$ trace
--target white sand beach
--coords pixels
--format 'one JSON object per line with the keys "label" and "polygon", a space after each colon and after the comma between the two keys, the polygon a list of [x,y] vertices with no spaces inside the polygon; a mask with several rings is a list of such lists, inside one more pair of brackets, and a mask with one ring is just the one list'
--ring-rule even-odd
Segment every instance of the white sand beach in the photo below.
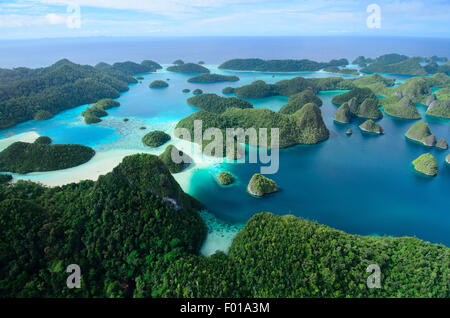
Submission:
{"label": "white sand beach", "polygon": [[10,145],[16,142],[24,142],[31,143],[35,141],[40,135],[37,133],[33,131],[29,132],[28,132],[20,134],[5,138],[0,140],[0,151],[4,150],[6,148]]}

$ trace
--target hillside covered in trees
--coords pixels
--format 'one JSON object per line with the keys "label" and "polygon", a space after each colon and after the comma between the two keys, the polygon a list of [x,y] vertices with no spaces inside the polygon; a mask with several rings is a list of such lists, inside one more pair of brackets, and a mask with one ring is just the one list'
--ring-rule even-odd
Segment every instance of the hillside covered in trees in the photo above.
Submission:
{"label": "hillside covered in trees", "polygon": [[120,93],[128,90],[128,84],[137,82],[132,76],[137,74],[156,71],[158,66],[146,61],[141,64],[132,62],[116,63],[112,65],[100,63],[94,67],[86,65],[79,65],[63,59],[48,67],[33,69],[22,68],[10,69],[0,69],[0,129],[7,128],[21,122],[33,119],[39,120],[47,119],[63,110],[86,104],[94,103],[103,98],[119,98]]}
{"label": "hillside covered in trees", "polygon": [[32,172],[38,172],[59,170],[74,167],[88,162],[95,154],[94,149],[81,145],[65,145],[61,144],[51,145],[48,137],[39,137],[34,143],[16,142],[12,144],[0,153],[0,171],[4,171],[24,174]]}
{"label": "hillside covered in trees", "polygon": [[[0,185],[0,297],[449,297],[449,249],[441,245],[427,243],[415,238],[362,237],[348,234],[317,223],[290,216],[278,216],[268,213],[255,214],[234,240],[228,254],[218,252],[210,257],[197,256],[206,234],[205,224],[196,211],[201,208],[200,203],[183,192],[162,162],[155,156],[142,154],[128,157],[115,169],[95,182],[87,181],[54,188],[48,188],[28,182]],[[82,271],[82,289],[68,289],[66,285],[68,264],[78,264]],[[371,264],[378,264],[381,269],[381,288],[370,289],[366,287],[367,267]]]}

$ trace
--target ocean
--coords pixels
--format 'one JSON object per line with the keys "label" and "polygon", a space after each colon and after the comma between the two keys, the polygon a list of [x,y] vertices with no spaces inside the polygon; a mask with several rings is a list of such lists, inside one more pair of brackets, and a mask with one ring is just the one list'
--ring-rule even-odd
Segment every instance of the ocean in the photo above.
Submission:
{"label": "ocean", "polygon": [[128,38],[112,37],[103,37],[26,40],[0,40],[0,68],[7,68],[23,66],[30,67],[39,67],[49,65],[62,58],[67,58],[77,63],[94,65],[102,61],[109,63],[129,60],[139,62],[145,59],[152,59],[160,63],[171,63],[177,59],[194,62],[204,61],[208,64],[219,64],[229,59],[254,57],[266,59],[300,59],[304,58],[319,61],[326,61],[337,58],[344,58],[353,59],[360,55],[368,57],[376,57],[383,54],[392,53],[405,54],[409,56],[446,56],[450,58],[450,39],[395,37],[390,38],[382,37],[337,37],[178,37],[132,37]]}

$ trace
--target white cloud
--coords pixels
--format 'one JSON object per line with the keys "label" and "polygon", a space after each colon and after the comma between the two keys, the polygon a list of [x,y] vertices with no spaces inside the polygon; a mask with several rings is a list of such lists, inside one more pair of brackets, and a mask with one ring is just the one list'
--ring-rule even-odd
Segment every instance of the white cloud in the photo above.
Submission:
{"label": "white cloud", "polygon": [[68,18],[64,15],[55,14],[51,13],[52,14],[47,14],[45,17],[49,24],[55,25],[60,24],[65,24],[67,19]]}

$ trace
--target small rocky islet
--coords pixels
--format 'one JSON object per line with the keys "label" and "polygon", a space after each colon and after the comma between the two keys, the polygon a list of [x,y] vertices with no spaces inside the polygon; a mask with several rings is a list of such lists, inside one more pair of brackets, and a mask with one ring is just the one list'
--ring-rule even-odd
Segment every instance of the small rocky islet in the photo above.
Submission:
{"label": "small rocky islet", "polygon": [[232,173],[226,172],[221,172],[217,177],[217,182],[221,185],[231,185],[234,181],[234,177],[230,174]]}
{"label": "small rocky islet", "polygon": [[413,161],[412,164],[414,168],[417,172],[419,172],[428,176],[436,176],[438,173],[438,168],[437,161],[435,157],[429,153],[425,153],[427,154],[423,154]]}
{"label": "small rocky islet", "polygon": [[367,120],[362,124],[358,127],[363,131],[369,133],[379,134],[384,134],[384,130],[380,125],[376,123],[372,120]]}
{"label": "small rocky islet", "polygon": [[431,133],[428,123],[421,121],[411,126],[405,135],[409,139],[418,142],[426,146],[431,147],[436,147],[444,150],[448,149],[448,144],[446,140],[442,138],[437,141],[436,136]]}
{"label": "small rocky islet", "polygon": [[277,184],[272,180],[262,175],[257,173],[258,174],[254,174],[249,183],[247,188],[249,193],[254,196],[261,197],[265,196],[265,195],[277,192],[279,189]]}

